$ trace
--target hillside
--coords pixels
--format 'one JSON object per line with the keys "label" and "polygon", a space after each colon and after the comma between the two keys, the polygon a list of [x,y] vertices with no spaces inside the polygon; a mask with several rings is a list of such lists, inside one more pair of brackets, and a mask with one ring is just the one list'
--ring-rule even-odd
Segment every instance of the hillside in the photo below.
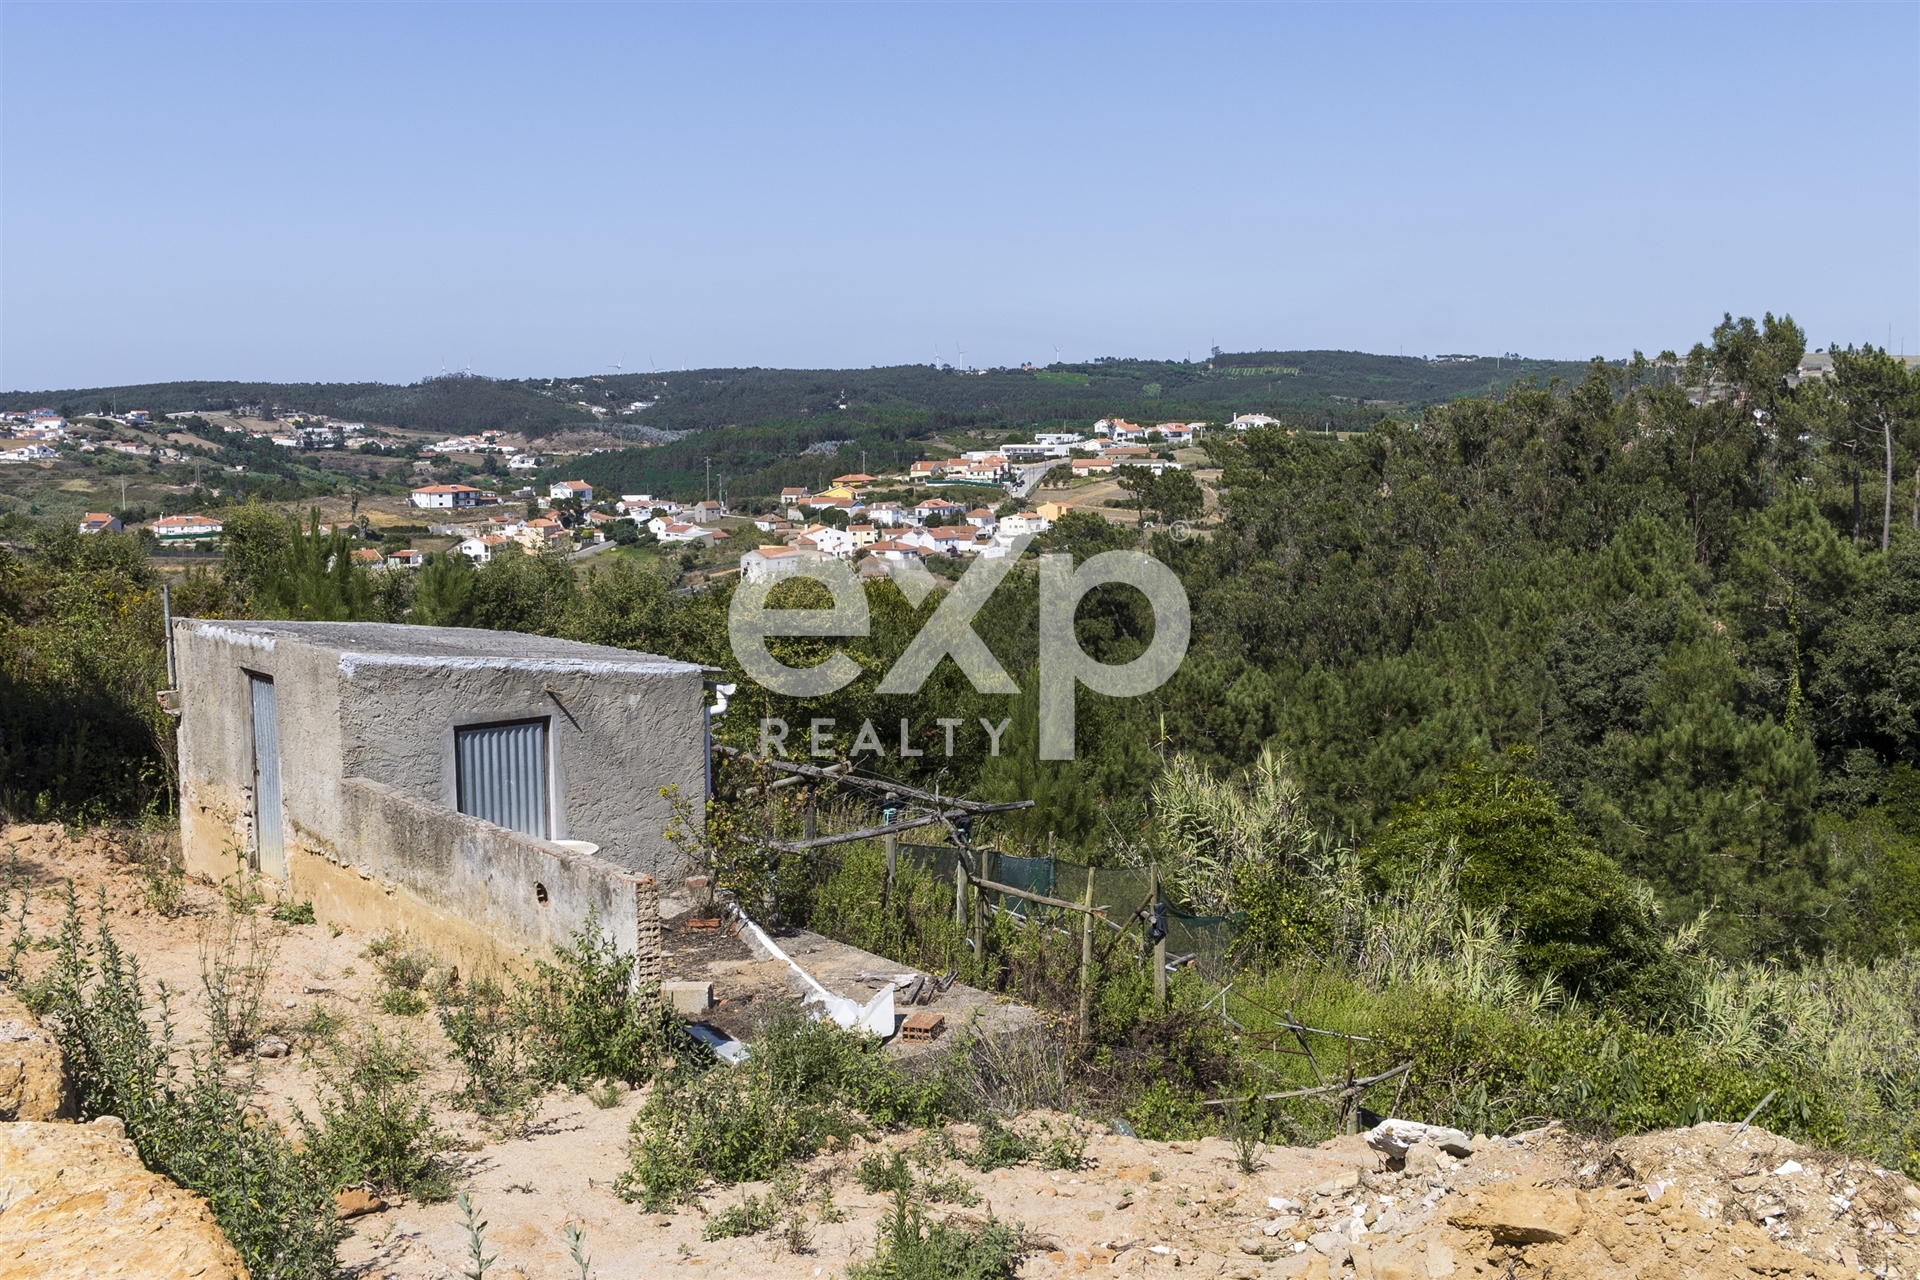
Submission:
{"label": "hillside", "polygon": [[[847,370],[703,369],[603,377],[514,380],[450,374],[406,386],[373,383],[176,382],[0,394],[0,410],[17,411],[42,405],[76,412],[140,407],[156,413],[260,405],[428,431],[512,430],[535,438],[594,423],[588,404],[609,411],[605,422],[678,431],[784,423],[807,429],[850,413],[859,422],[877,413],[919,435],[951,426],[1016,426],[1113,414],[1167,417],[1220,416],[1256,410],[1310,416],[1344,426],[1363,425],[1388,410],[1424,406],[1527,378],[1579,378],[1584,362],[1483,360],[1444,362],[1352,352],[1310,351],[1223,354],[1206,363],[1128,359],[970,372],[919,365]],[[649,407],[624,414],[628,405],[647,402]]]}

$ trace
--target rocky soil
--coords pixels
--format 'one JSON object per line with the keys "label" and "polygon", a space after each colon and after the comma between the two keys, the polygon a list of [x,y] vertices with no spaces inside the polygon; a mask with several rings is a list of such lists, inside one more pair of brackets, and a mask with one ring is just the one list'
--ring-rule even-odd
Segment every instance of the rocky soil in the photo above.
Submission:
{"label": "rocky soil", "polygon": [[[983,1174],[931,1154],[936,1144],[924,1133],[889,1135],[875,1146],[920,1154],[923,1178],[959,1181],[936,1215],[1020,1223],[1029,1241],[1022,1277],[1145,1275],[1380,1280],[1698,1277],[1702,1280],[1873,1276],[1920,1280],[1920,1190],[1904,1177],[1840,1155],[1809,1150],[1760,1130],[1712,1124],[1605,1142],[1551,1128],[1511,1138],[1470,1138],[1449,1151],[1423,1141],[1394,1159],[1355,1135],[1313,1148],[1264,1148],[1248,1174],[1225,1141],[1154,1143],[1090,1128],[1084,1169],[1052,1172],[1029,1165]],[[890,1197],[862,1192],[854,1174],[867,1146],[821,1155],[804,1169],[805,1231],[704,1241],[709,1217],[768,1187],[715,1188],[698,1208],[648,1214],[612,1194],[639,1094],[629,1093],[603,1109],[581,1095],[550,1095],[532,1124],[516,1135],[491,1134],[440,1099],[434,1116],[457,1141],[458,1180],[486,1220],[492,1280],[574,1275],[564,1229],[579,1226],[601,1280],[725,1273],[731,1279],[835,1276],[869,1254]],[[0,831],[0,858],[12,842],[41,894],[69,875],[88,899],[104,887],[121,943],[140,958],[145,973],[183,991],[175,1006],[190,1037],[205,1034],[197,1003],[202,935],[225,909],[217,890],[189,885],[183,916],[155,914],[141,874],[115,843],[42,827]],[[357,1023],[403,1030],[432,1057],[445,1055],[435,1019],[378,1014],[366,937],[321,926],[275,925],[268,1009],[292,1031],[321,1004]],[[349,1275],[366,1280],[444,1280],[467,1270],[468,1239],[454,1205],[401,1202],[355,1217],[341,1257]],[[272,1116],[313,1105],[313,1062],[294,1033],[287,1058],[236,1060],[232,1071]],[[31,1136],[0,1149],[0,1278],[23,1263],[12,1224],[25,1162],[40,1158],[30,1132],[59,1126],[10,1126]],[[128,1167],[110,1215],[135,1233],[154,1216],[139,1197],[165,1192]],[[59,919],[43,896],[28,922],[37,939],[56,931]],[[1016,1125],[1059,1133],[1080,1121],[1036,1113]],[[442,1062],[424,1083],[444,1096],[457,1080]],[[842,1221],[821,1220],[820,1193],[829,1188]],[[761,978],[755,962],[740,960],[742,988]],[[950,1137],[965,1147],[973,1135],[957,1125]]]}

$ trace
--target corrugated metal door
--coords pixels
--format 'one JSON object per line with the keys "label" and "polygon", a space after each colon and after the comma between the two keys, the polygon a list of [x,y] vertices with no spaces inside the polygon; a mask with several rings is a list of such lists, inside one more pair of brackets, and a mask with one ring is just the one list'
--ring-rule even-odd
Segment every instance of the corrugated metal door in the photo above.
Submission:
{"label": "corrugated metal door", "polygon": [[256,848],[259,873],[281,879],[286,877],[283,825],[280,756],[278,748],[275,687],[271,678],[249,673],[253,730],[253,760]]}
{"label": "corrugated metal door", "polygon": [[456,728],[458,810],[507,828],[545,839],[549,835],[547,789],[547,724],[542,720]]}

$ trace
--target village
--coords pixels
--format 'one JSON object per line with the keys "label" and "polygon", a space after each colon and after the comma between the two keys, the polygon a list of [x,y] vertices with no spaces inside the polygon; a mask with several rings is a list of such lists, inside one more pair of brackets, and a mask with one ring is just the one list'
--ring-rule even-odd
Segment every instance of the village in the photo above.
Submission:
{"label": "village", "polygon": [[[1200,422],[1135,423],[1119,417],[1101,418],[1082,431],[1034,431],[1028,439],[916,460],[903,473],[842,473],[819,487],[786,486],[776,495],[712,496],[691,502],[653,493],[611,493],[585,479],[533,480],[533,475],[617,449],[605,444],[543,456],[524,440],[493,430],[426,441],[403,439],[387,429],[308,414],[249,421],[262,406],[246,406],[220,421],[220,433],[302,454],[319,451],[405,452],[417,480],[456,466],[460,479],[415,485],[393,511],[377,493],[321,501],[326,519],[311,531],[381,542],[352,549],[351,561],[368,571],[417,571],[437,550],[482,566],[501,555],[555,553],[583,556],[628,546],[697,554],[702,584],[737,572],[744,582],[773,582],[826,559],[853,562],[863,577],[885,577],[892,565],[934,557],[999,559],[1077,507],[1123,524],[1141,519],[1121,482],[1131,467],[1156,476],[1207,467],[1197,444],[1210,431],[1238,432],[1282,425],[1267,414],[1243,413],[1221,426]],[[102,439],[104,430],[165,433],[167,423],[142,410],[70,421],[51,408],[6,416],[0,461],[51,461],[104,451],[172,463],[194,462],[199,455],[140,439]],[[82,534],[146,529],[162,553],[210,552],[218,546],[226,524],[216,506],[133,521],[112,510],[87,511],[77,523]]]}

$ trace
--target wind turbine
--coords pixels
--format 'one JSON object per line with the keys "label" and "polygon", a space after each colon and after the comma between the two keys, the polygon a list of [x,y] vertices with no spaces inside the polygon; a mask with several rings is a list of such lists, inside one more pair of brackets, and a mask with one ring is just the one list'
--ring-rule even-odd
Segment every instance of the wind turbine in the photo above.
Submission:
{"label": "wind turbine", "polygon": [[616,371],[617,376],[624,373],[624,366],[625,356],[623,355],[620,361],[616,362],[611,365]]}
{"label": "wind turbine", "polygon": [[1053,348],[1055,352],[1055,364],[1061,363],[1061,352],[1059,347],[1056,342]]}
{"label": "wind turbine", "polygon": [[956,350],[958,354],[960,372],[967,372],[966,359],[964,349],[956,339]]}

